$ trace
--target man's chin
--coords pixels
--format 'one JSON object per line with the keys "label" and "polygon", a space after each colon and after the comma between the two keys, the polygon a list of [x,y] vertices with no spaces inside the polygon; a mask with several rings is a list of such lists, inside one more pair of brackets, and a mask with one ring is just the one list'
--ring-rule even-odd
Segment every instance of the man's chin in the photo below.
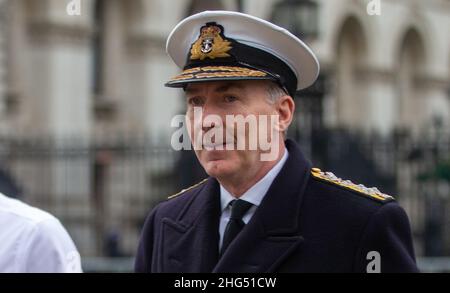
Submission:
{"label": "man's chin", "polygon": [[227,177],[233,173],[233,169],[229,165],[230,162],[226,160],[212,160],[214,161],[209,161],[205,163],[203,167],[208,175],[215,178]]}

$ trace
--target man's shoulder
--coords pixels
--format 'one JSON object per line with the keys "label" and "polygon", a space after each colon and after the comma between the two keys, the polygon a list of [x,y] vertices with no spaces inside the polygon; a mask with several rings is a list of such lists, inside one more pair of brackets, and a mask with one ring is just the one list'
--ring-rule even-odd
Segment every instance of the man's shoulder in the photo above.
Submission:
{"label": "man's shoulder", "polygon": [[382,192],[375,187],[367,187],[362,184],[354,183],[350,180],[342,179],[330,172],[324,172],[317,168],[312,168],[311,171],[310,182],[310,186],[309,190],[314,194],[319,194],[328,200],[337,202],[344,207],[352,208],[357,207],[364,207],[375,210],[384,205],[389,203],[396,202],[395,198]]}
{"label": "man's shoulder", "polygon": [[29,205],[19,200],[7,197],[1,194],[0,195],[0,216],[3,218],[7,218],[11,219],[11,222],[20,223],[24,225],[34,226],[47,221],[58,221],[55,217],[49,213],[35,207]]}
{"label": "man's shoulder", "polygon": [[11,239],[24,237],[21,235],[26,235],[27,241],[44,240],[49,240],[49,242],[69,239],[67,232],[58,219],[51,214],[45,211],[29,205],[24,202],[4,196],[0,194],[0,220],[4,225],[0,232],[5,233],[9,233]]}
{"label": "man's shoulder", "polygon": [[[79,255],[73,242],[69,235],[58,219],[49,213],[29,205],[16,199],[8,198],[0,193],[0,221],[2,225],[0,228],[0,239],[4,240],[0,247],[0,256],[3,260],[0,264],[0,271],[35,272],[72,272],[72,267],[65,266],[66,259],[68,256],[73,257],[73,272],[81,271],[81,265],[79,265]],[[72,257],[66,261],[72,265]],[[9,259],[4,255],[10,255]],[[42,262],[43,258],[47,261]]]}
{"label": "man's shoulder", "polygon": [[187,205],[200,190],[202,189],[209,178],[207,178],[189,187],[183,189],[174,194],[168,196],[166,199],[159,203],[157,207],[160,212],[164,210],[170,213],[174,213],[178,211]]}
{"label": "man's shoulder", "polygon": [[178,192],[172,195],[168,196],[166,201],[170,201],[175,199],[180,200],[182,200],[188,198],[190,194],[193,194],[204,186],[202,185],[208,181],[208,178],[207,178],[189,187],[185,188]]}
{"label": "man's shoulder", "polygon": [[376,188],[368,188],[361,184],[353,183],[351,181],[342,179],[329,172],[323,172],[317,169],[311,171],[304,195],[303,204],[305,216],[311,217],[325,224],[330,233],[341,233],[344,229],[348,229],[357,233],[364,233],[368,223],[373,223],[381,229],[386,229],[391,225],[396,225],[400,222],[407,223],[407,217],[403,209],[393,197],[383,193]]}

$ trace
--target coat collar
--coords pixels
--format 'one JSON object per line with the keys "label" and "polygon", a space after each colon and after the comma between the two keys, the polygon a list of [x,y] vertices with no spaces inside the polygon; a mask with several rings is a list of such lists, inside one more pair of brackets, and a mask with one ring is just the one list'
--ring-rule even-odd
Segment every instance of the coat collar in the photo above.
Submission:
{"label": "coat collar", "polygon": [[175,220],[168,218],[163,218],[163,241],[161,249],[162,260],[160,262],[160,271],[165,272],[211,272],[216,264],[219,256],[218,248],[219,234],[218,230],[220,215],[220,196],[219,183],[213,178],[210,178],[193,194],[183,210]]}
{"label": "coat collar", "polygon": [[166,220],[171,228],[163,233],[179,233],[178,237],[165,237],[177,240],[165,243],[164,249],[172,252],[172,257],[176,257],[178,268],[172,268],[171,271],[177,271],[190,272],[194,271],[233,272],[274,272],[280,263],[303,242],[303,238],[299,233],[299,215],[302,198],[309,176],[310,164],[306,161],[297,145],[292,140],[286,140],[286,146],[289,152],[289,157],[282,169],[273,182],[266,195],[250,221],[232,243],[218,262],[218,227],[220,215],[220,194],[219,183],[213,177],[209,179],[186,206],[176,221]]}

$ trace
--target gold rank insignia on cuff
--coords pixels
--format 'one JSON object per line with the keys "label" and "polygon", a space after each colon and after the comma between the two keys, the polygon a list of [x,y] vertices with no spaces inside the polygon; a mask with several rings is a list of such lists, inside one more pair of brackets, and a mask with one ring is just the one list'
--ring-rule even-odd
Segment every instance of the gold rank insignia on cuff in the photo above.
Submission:
{"label": "gold rank insignia on cuff", "polygon": [[198,183],[191,186],[182,190],[179,192],[168,197],[167,199],[172,199],[179,196],[180,195],[200,185],[204,183],[209,179],[207,178],[203,180]]}
{"label": "gold rank insignia on cuff", "polygon": [[385,194],[380,191],[375,187],[369,188],[361,184],[356,184],[348,180],[344,180],[338,177],[331,172],[324,172],[317,168],[311,168],[311,175],[315,178],[343,187],[350,190],[355,191],[360,194],[367,196],[378,201],[385,202],[395,200],[392,196]]}

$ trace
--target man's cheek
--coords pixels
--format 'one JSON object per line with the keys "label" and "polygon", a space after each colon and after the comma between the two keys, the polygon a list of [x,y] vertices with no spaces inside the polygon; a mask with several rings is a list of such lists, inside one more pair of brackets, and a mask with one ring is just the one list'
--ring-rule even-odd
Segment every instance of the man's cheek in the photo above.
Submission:
{"label": "man's cheek", "polygon": [[201,121],[200,123],[195,120],[193,116],[186,116],[186,126],[188,134],[189,137],[194,148],[194,150],[201,150],[202,146],[202,132]]}

